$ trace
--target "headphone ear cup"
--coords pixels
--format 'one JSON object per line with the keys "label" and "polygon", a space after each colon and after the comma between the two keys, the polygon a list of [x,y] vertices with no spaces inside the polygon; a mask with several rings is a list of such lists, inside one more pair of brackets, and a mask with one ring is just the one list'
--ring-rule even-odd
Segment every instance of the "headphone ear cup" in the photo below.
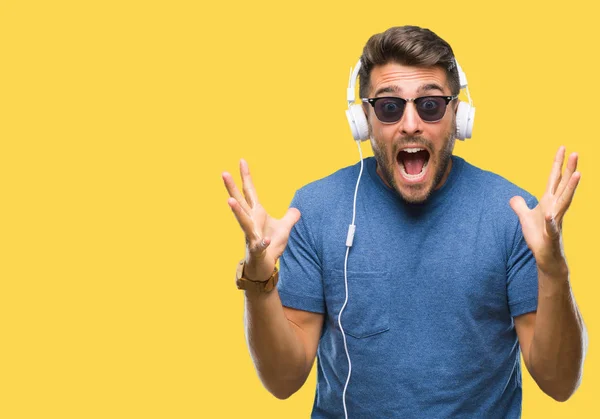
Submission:
{"label": "headphone ear cup", "polygon": [[469,104],[465,102],[460,101],[458,105],[458,109],[456,115],[456,139],[463,140],[471,138],[474,121],[475,108]]}
{"label": "headphone ear cup", "polygon": [[346,114],[354,140],[357,141],[364,141],[369,139],[369,131],[367,119],[363,109],[363,105],[356,104],[351,106],[347,111],[346,109]]}

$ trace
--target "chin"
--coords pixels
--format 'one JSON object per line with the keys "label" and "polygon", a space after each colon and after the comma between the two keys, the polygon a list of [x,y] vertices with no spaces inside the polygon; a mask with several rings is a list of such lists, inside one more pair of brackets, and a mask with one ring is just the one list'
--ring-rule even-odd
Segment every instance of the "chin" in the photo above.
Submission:
{"label": "chin", "polygon": [[452,156],[452,152],[454,145],[453,131],[449,131],[440,151],[436,151],[432,142],[424,137],[417,137],[405,138],[400,142],[392,144],[389,150],[372,137],[371,142],[378,168],[378,173],[387,185],[393,188],[404,201],[411,204],[421,204],[426,203],[435,187],[440,185]]}
{"label": "chin", "polygon": [[431,185],[403,185],[402,187],[398,187],[398,184],[394,184],[394,188],[396,191],[404,201],[410,204],[422,204],[426,202],[430,196],[432,188]]}

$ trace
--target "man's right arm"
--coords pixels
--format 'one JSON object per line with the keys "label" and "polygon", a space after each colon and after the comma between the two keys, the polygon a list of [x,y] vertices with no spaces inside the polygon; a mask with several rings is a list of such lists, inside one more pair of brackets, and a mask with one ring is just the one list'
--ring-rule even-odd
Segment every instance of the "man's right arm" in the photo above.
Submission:
{"label": "man's right arm", "polygon": [[[289,397],[303,385],[310,371],[315,358],[324,318],[322,314],[288,308],[283,306],[276,288],[269,292],[245,290],[245,318],[246,334],[250,352],[259,376],[263,384],[272,394],[281,399]],[[240,171],[242,179],[243,195],[238,189],[229,173],[223,173],[223,181],[230,196],[228,203],[245,235],[246,243],[246,254],[243,270],[243,278],[252,281],[265,281],[271,276],[277,261],[285,249],[292,228],[300,218],[300,211],[291,207],[281,219],[275,219],[268,214],[260,203],[252,182],[247,163],[243,159],[240,163]]]}
{"label": "man's right arm", "polygon": [[281,400],[289,397],[302,387],[310,372],[315,359],[324,318],[323,314],[283,307],[278,293],[275,289],[268,293],[258,293],[247,290],[245,298],[245,321],[246,333],[249,349],[260,379],[267,390]]}

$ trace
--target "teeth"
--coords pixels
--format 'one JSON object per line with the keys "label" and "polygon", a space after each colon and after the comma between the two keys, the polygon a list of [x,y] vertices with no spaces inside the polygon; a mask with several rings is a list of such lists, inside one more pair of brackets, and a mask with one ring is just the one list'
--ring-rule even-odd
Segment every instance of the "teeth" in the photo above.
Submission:
{"label": "teeth", "polygon": [[422,148],[407,148],[402,150],[403,151],[409,153],[414,153],[425,150]]}

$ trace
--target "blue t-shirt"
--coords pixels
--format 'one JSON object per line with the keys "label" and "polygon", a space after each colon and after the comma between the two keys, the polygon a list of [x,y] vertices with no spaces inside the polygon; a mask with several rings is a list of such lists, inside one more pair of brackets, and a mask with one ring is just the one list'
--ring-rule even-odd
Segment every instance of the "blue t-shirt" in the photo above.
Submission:
{"label": "blue t-shirt", "polygon": [[[511,196],[522,195],[531,209],[537,204],[536,198],[499,176],[477,168],[453,155],[453,166],[446,182],[423,204],[407,204],[377,176],[375,158],[366,159],[357,199],[356,232],[348,261],[349,300],[341,318],[352,363],[352,373],[346,396],[349,418],[520,418],[522,397],[520,351],[512,317],[537,310],[537,272],[535,260],[524,239],[518,219],[508,204]],[[337,317],[345,298],[344,273],[345,244],[348,226],[351,222],[354,191],[360,165],[355,164],[298,190],[291,205],[301,211],[301,219],[292,230],[287,247],[280,261],[280,279],[278,289],[283,305],[326,315],[317,354],[318,378],[312,418],[344,418],[342,394],[348,371],[348,365]]]}

